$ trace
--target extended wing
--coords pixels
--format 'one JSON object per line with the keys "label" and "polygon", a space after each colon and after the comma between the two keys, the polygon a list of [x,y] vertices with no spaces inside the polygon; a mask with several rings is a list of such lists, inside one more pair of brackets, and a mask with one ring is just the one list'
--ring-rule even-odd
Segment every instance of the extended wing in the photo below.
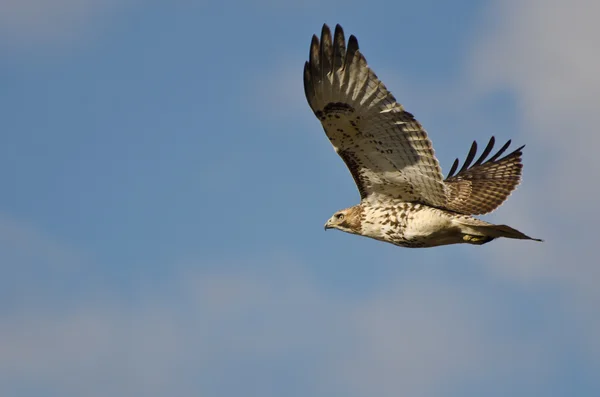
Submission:
{"label": "extended wing", "polygon": [[456,159],[445,182],[448,187],[448,203],[443,207],[463,214],[478,215],[491,212],[501,205],[521,182],[522,166],[521,160],[523,145],[504,157],[500,157],[510,145],[510,140],[490,158],[486,162],[486,158],[492,150],[496,139],[492,137],[480,157],[471,165],[477,151],[477,142],[473,143],[465,161],[459,172],[454,175],[460,161]]}
{"label": "extended wing", "polygon": [[350,170],[363,200],[377,199],[383,196],[409,201],[417,201],[436,206],[443,206],[446,202],[446,188],[438,161],[435,157],[431,142],[421,124],[400,105],[368,66],[365,58],[359,50],[357,39],[350,35],[347,48],[342,28],[337,24],[333,39],[329,27],[324,24],[320,40],[313,35],[310,51],[310,57],[304,68],[304,81],[305,93],[310,106],[321,123],[334,148]]}

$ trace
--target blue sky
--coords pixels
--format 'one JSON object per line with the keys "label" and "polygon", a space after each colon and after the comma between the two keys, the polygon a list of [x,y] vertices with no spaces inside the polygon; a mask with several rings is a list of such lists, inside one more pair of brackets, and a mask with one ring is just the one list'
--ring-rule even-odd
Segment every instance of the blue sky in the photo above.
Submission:
{"label": "blue sky", "polygon": [[[162,2],[75,0],[20,0],[0,4],[0,177],[4,184],[0,210],[0,394],[10,396],[240,396],[531,396],[595,396],[600,394],[600,294],[597,287],[600,269],[595,253],[600,192],[596,184],[600,170],[593,150],[600,142],[595,129],[600,117],[595,107],[600,93],[597,14],[600,8],[594,1],[524,0],[385,2],[332,1]],[[464,159],[473,138],[484,144],[491,136],[525,145],[524,183],[499,210],[484,219],[513,226],[547,242],[496,241],[481,247],[457,246],[412,251],[338,232],[323,232],[323,224],[334,211],[357,203],[359,197],[348,171],[332,149],[303,97],[302,70],[311,37],[325,22],[356,35],[370,65],[403,105],[425,124],[445,173],[456,156]]]}

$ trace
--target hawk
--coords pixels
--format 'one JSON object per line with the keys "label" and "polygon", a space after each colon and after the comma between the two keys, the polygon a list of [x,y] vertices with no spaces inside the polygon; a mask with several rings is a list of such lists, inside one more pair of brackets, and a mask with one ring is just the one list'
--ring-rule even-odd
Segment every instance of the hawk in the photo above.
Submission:
{"label": "hawk", "polygon": [[496,140],[492,137],[480,156],[473,162],[477,153],[477,142],[473,143],[461,168],[457,171],[459,162],[457,158],[445,180],[430,140],[421,124],[398,102],[367,64],[355,36],[351,35],[347,43],[341,25],[336,26],[333,36],[328,26],[324,24],[320,39],[314,34],[310,46],[309,61],[305,63],[303,79],[306,98],[338,155],[343,159],[357,186],[361,200],[359,204],[336,212],[325,224],[325,230],[332,228],[405,247],[420,248],[462,243],[481,245],[500,237],[540,241],[508,226],[488,223],[471,216],[489,213],[501,205],[521,181],[522,166],[521,159],[523,146],[502,157],[510,145],[510,140],[488,159]]}

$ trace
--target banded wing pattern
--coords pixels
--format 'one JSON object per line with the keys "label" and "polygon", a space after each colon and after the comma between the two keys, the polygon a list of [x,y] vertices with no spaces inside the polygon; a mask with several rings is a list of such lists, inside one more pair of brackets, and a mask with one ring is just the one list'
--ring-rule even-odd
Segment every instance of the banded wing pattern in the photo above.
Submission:
{"label": "banded wing pattern", "polygon": [[342,28],[337,24],[333,37],[328,26],[324,24],[320,38],[313,36],[310,49],[309,59],[304,68],[304,85],[306,97],[313,112],[321,122],[327,136],[338,154],[346,164],[356,183],[362,200],[374,200],[392,198],[404,201],[420,202],[434,206],[443,207],[448,200],[442,173],[426,131],[416,119],[400,105],[368,66],[365,58],[359,50],[357,39],[350,35],[347,46]]}
{"label": "banded wing pattern", "polygon": [[500,158],[512,143],[509,139],[493,156],[486,160],[487,156],[492,152],[496,139],[492,137],[478,159],[471,165],[477,151],[477,144],[475,140],[461,168],[455,176],[460,161],[456,159],[445,181],[448,188],[448,200],[445,208],[462,214],[477,215],[489,213],[501,205],[510,195],[521,182],[522,166],[521,158],[523,145],[504,157]]}

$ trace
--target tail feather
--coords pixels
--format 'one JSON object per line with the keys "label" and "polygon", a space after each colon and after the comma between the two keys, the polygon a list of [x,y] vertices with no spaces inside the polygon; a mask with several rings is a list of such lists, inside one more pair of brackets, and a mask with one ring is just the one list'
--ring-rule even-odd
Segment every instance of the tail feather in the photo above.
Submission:
{"label": "tail feather", "polygon": [[513,228],[506,225],[494,225],[492,224],[488,225],[482,225],[475,226],[470,224],[469,227],[481,233],[485,236],[495,238],[501,237],[514,239],[531,240],[542,242],[544,241],[541,239],[533,238]]}

